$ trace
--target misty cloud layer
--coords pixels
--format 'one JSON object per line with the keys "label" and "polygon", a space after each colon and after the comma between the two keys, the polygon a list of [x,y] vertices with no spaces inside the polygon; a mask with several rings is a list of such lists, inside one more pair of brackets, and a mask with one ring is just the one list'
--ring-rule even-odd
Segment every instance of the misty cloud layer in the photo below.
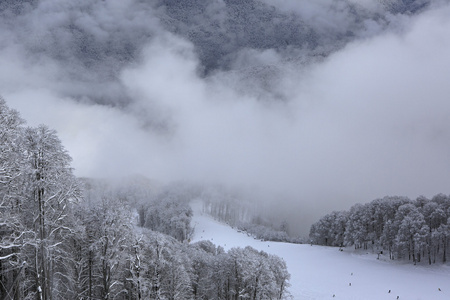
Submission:
{"label": "misty cloud layer", "polygon": [[77,175],[104,177],[139,173],[160,181],[186,180],[242,187],[257,192],[258,197],[290,203],[296,209],[291,209],[307,223],[332,209],[344,209],[356,202],[362,202],[386,195],[431,196],[440,192],[447,193],[450,170],[450,109],[448,80],[450,73],[450,7],[444,0],[425,4],[414,0],[409,7],[402,1],[386,1],[376,5],[369,1],[272,1],[192,1],[191,6],[184,1],[154,1],[150,4],[139,0],[94,1],[76,1],[45,0],[21,2],[15,6],[1,6],[0,37],[3,42],[0,48],[0,93],[11,107],[18,109],[31,125],[45,123],[56,129],[73,158]]}

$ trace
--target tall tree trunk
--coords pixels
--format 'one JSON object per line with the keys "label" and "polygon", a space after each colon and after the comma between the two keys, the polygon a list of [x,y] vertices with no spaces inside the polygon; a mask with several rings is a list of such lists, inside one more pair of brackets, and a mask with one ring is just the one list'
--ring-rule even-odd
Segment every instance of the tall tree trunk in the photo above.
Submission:
{"label": "tall tree trunk", "polygon": [[[6,274],[3,267],[2,260],[0,260],[0,281],[1,283],[5,283],[7,282]],[[0,286],[0,295],[1,299],[6,299],[7,291],[7,285],[5,288],[4,284],[3,284],[1,285]],[[2,253],[0,250],[0,255],[2,255]]]}
{"label": "tall tree trunk", "polygon": [[278,297],[278,300],[281,300],[284,292],[284,287],[285,283],[284,281],[281,283],[280,290]]}
{"label": "tall tree trunk", "polygon": [[35,250],[35,262],[36,278],[35,276],[36,283],[37,295],[39,300],[43,300],[41,281],[41,274],[39,261],[38,257],[39,253],[37,247]]}
{"label": "tall tree trunk", "polygon": [[88,266],[89,273],[88,290],[88,299],[91,300],[92,298],[92,273],[93,261],[92,254],[93,256],[92,250],[89,251]]}
{"label": "tall tree trunk", "polygon": [[[39,220],[39,249],[37,258],[39,266],[40,273],[39,271],[40,285],[41,291],[39,291],[44,299],[49,299],[49,293],[47,284],[48,279],[47,276],[48,276],[45,251],[46,249],[46,244],[45,220],[44,197],[44,189],[39,187],[38,192],[38,198]],[[40,179],[40,176],[38,172],[38,179]]]}
{"label": "tall tree trunk", "polygon": [[447,255],[446,254],[447,244],[448,242],[446,237],[444,237],[443,250],[443,263],[446,263],[447,259],[446,258]]}
{"label": "tall tree trunk", "polygon": [[102,298],[105,300],[109,299],[110,287],[110,281],[109,264],[107,261],[107,256],[108,246],[109,240],[106,231],[105,233],[105,240],[106,238],[105,244],[103,249],[102,268],[102,275],[103,289],[103,293]]}

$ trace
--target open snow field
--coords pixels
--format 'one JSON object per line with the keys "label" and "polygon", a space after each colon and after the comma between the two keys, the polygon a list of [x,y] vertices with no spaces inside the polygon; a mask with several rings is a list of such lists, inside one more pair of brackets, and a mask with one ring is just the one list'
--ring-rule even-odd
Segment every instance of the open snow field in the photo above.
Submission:
{"label": "open snow field", "polygon": [[223,247],[227,250],[233,247],[241,247],[250,246],[256,249],[280,256],[286,261],[288,269],[291,275],[291,284],[290,291],[294,299],[352,299],[371,300],[396,299],[419,300],[450,299],[450,265],[419,265],[415,266],[408,262],[404,263],[388,261],[382,258],[378,260],[375,254],[360,252],[356,253],[351,249],[345,249],[341,252],[338,248],[270,242],[262,242],[237,231],[225,224],[221,223],[202,213],[201,202],[195,202],[191,205],[194,211],[193,225],[195,229],[193,241],[208,240]]}

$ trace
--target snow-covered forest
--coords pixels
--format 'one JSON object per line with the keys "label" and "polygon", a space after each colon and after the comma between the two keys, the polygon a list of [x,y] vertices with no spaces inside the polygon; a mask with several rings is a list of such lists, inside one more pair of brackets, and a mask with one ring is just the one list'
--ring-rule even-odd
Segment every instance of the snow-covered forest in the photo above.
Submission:
{"label": "snow-covered forest", "polygon": [[430,199],[421,196],[415,200],[411,200],[406,197],[387,197],[375,200],[366,204],[357,204],[351,207],[349,211],[336,211],[326,215],[311,226],[310,235],[311,243],[330,246],[355,246],[355,248],[371,249],[380,253],[384,252],[392,259],[407,259],[415,263],[425,260],[430,264],[438,262],[447,262],[450,238],[450,196],[439,194]]}
{"label": "snow-covered forest", "polygon": [[390,260],[388,253],[380,254],[361,248],[356,250],[352,247],[340,248],[329,246],[319,246],[307,244],[298,244],[262,241],[253,238],[242,232],[238,231],[202,212],[202,202],[195,202],[192,206],[194,214],[193,222],[196,229],[192,240],[197,241],[204,239],[212,240],[226,249],[230,249],[239,245],[249,245],[254,248],[278,255],[284,258],[291,276],[289,291],[293,299],[310,300],[328,299],[379,300],[405,299],[418,300],[424,299],[445,300],[449,298],[448,283],[450,276],[450,269],[448,265],[438,264],[429,265],[425,262],[415,265],[403,260]]}
{"label": "snow-covered forest", "polygon": [[245,232],[260,240],[296,243],[300,243],[304,240],[300,237],[294,237],[289,231],[289,223],[284,219],[279,220],[268,212],[269,208],[265,207],[263,200],[248,199],[237,191],[232,191],[217,187],[207,187],[202,190],[199,196],[203,201],[203,211],[220,221],[226,223],[232,227]]}
{"label": "snow-covered forest", "polygon": [[[445,299],[448,278],[450,235],[450,126],[450,84],[450,0],[0,0],[0,299],[234,299],[352,299]],[[402,279],[389,282],[389,273]]]}
{"label": "snow-covered forest", "polygon": [[0,213],[0,299],[243,299],[282,299],[286,298],[289,278],[285,262],[279,257],[248,247],[225,250],[209,241],[200,241],[190,245],[192,210],[188,204],[193,194],[187,189],[177,185],[161,188],[156,192],[155,187],[148,183],[113,185],[104,180],[79,179],[74,176],[70,165],[71,158],[61,143],[55,131],[43,125],[36,128],[26,127],[16,110],[9,109],[4,100],[0,99]]}

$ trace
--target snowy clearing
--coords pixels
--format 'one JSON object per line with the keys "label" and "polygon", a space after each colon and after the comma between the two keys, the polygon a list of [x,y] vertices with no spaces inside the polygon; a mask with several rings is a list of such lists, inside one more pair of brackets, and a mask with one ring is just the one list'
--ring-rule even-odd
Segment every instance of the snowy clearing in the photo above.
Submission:
{"label": "snowy clearing", "polygon": [[377,261],[377,255],[365,252],[356,252],[351,249],[337,250],[339,248],[270,242],[263,242],[249,237],[246,233],[238,232],[225,224],[216,221],[207,215],[202,213],[202,202],[194,202],[192,206],[194,213],[192,224],[195,228],[193,242],[204,240],[209,240],[227,250],[234,247],[241,247],[250,246],[256,249],[280,256],[286,261],[291,277],[291,284],[290,291],[294,299],[361,299],[368,300],[397,299],[417,300],[450,299],[450,265],[413,265],[409,262],[404,263],[388,261],[383,258]]}

